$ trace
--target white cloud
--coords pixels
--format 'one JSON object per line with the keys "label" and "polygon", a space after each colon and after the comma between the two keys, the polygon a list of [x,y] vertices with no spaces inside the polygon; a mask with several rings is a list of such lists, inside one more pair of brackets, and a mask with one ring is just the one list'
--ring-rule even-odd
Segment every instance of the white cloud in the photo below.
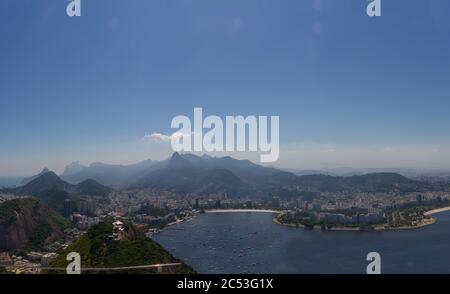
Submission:
{"label": "white cloud", "polygon": [[165,142],[169,142],[173,139],[172,138],[178,139],[184,137],[188,137],[192,135],[193,134],[186,134],[178,132],[175,132],[175,133],[171,135],[167,135],[160,133],[155,133],[144,135],[143,139],[146,140],[151,140]]}
{"label": "white cloud", "polygon": [[146,140],[153,140],[157,141],[170,142],[171,138],[171,136],[165,135],[161,133],[151,133],[153,134],[148,134],[144,135],[143,139]]}

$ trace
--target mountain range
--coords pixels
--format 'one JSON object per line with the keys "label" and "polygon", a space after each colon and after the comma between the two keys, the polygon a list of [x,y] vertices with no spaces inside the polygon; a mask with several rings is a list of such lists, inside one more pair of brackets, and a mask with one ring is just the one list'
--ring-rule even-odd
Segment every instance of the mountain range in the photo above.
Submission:
{"label": "mountain range", "polygon": [[[312,175],[319,174],[335,176],[348,177],[358,175],[362,175],[374,173],[395,173],[400,174],[406,177],[413,178],[417,177],[423,174],[425,171],[421,171],[412,169],[388,168],[361,168],[339,167],[334,168],[312,169],[307,170],[289,169],[282,169],[284,170],[293,173],[297,175]],[[425,174],[433,175],[437,172],[426,172]]]}
{"label": "mountain range", "polygon": [[76,162],[67,166],[60,178],[70,183],[74,183],[90,179],[111,187],[165,188],[184,193],[193,192],[202,194],[219,192],[239,196],[253,191],[255,186],[268,186],[272,184],[278,185],[291,183],[296,176],[294,174],[273,168],[260,166],[247,160],[237,160],[230,157],[211,157],[206,155],[198,156],[191,154],[181,154],[175,153],[169,158],[162,161],[147,160],[136,164],[128,165],[112,165],[101,163],[94,163],[86,167]]}
{"label": "mountain range", "polygon": [[63,180],[52,171],[47,171],[36,176],[30,181],[24,185],[14,188],[9,188],[1,190],[0,192],[12,194],[20,196],[32,196],[43,201],[53,209],[59,212],[63,211],[63,206],[64,200],[68,199],[77,200],[81,197],[85,196],[90,197],[90,196],[105,197],[113,190],[90,179],[85,180],[78,184],[71,184]]}
{"label": "mountain range", "polygon": [[[154,161],[148,160],[132,165],[111,165],[100,163],[92,164],[88,167],[75,163],[68,165],[60,178],[55,173],[48,171],[33,177],[27,184],[17,188],[7,189],[11,193],[19,195],[30,195],[38,197],[62,197],[56,195],[63,192],[73,195],[85,195],[106,196],[112,190],[105,185],[124,188],[154,188],[170,190],[179,193],[194,193],[201,195],[216,193],[226,194],[230,197],[277,195],[283,197],[293,197],[304,194],[322,192],[359,191],[366,192],[395,192],[422,191],[430,188],[428,183],[414,180],[392,172],[371,173],[346,177],[323,174],[301,175],[271,167],[267,167],[256,164],[248,160],[239,160],[229,157],[216,157],[174,153],[170,158],[162,161]],[[76,179],[80,184],[72,184]]]}
{"label": "mountain range", "polygon": [[85,196],[99,196],[106,197],[112,189],[100,184],[92,179],[87,179],[78,184],[71,184],[61,179],[58,175],[51,171],[47,171],[38,175],[24,185],[16,188],[4,189],[13,194],[23,196],[35,196],[37,197],[43,193],[52,190],[58,190],[80,195]]}
{"label": "mountain range", "polygon": [[[239,160],[228,157],[197,156],[192,154],[182,154],[174,153],[170,159],[166,161],[164,166],[157,169],[153,169],[137,180],[132,186],[141,187],[154,187],[170,189],[179,192],[209,193],[214,192],[226,193],[230,196],[275,195],[279,194],[289,195],[304,191],[325,192],[351,191],[378,192],[396,191],[400,192],[417,191],[429,188],[426,183],[413,180],[396,173],[389,172],[371,173],[347,177],[333,176],[321,174],[300,176],[293,173],[270,167],[261,166],[246,160]],[[287,190],[293,192],[285,194]]]}
{"label": "mountain range", "polygon": [[62,179],[70,183],[78,183],[88,179],[94,180],[104,185],[113,187],[120,186],[126,186],[132,182],[143,173],[158,167],[161,163],[150,160],[146,160],[135,164],[127,165],[115,165],[96,162],[88,166],[84,166],[77,162],[74,162],[65,167],[64,171],[61,175]]}
{"label": "mountain range", "polygon": [[214,168],[206,168],[194,160],[198,159],[203,161],[200,157],[182,156],[176,152],[165,165],[158,169],[149,171],[135,182],[131,184],[132,187],[143,188],[149,187],[169,189],[179,193],[196,193],[200,194],[217,193],[227,193],[231,195],[240,196],[247,191],[247,184],[233,172],[223,166],[219,166]]}
{"label": "mountain range", "polygon": [[[199,194],[218,193],[225,193],[229,196],[278,195],[293,195],[298,192],[312,191],[321,192],[355,191],[372,192],[397,191],[403,192],[429,189],[426,183],[413,180],[394,172],[377,172],[360,175],[342,176],[322,174],[318,170],[316,174],[299,175],[292,172],[259,165],[247,160],[238,160],[228,156],[224,157],[199,156],[192,154],[184,154],[174,153],[171,157],[163,161],[147,161],[132,165],[124,166],[97,164],[81,169],[74,174],[79,181],[90,177],[104,184],[119,185],[136,188],[162,188],[181,193],[195,193]],[[118,170],[127,177],[118,177]]]}

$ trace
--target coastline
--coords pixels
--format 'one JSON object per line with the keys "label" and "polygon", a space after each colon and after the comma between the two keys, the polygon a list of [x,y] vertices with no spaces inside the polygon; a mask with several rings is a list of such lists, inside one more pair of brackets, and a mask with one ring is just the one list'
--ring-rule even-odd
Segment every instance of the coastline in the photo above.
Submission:
{"label": "coastline", "polygon": [[[266,209],[213,209],[211,210],[205,210],[205,213],[265,213],[278,214],[281,212],[279,211],[272,210]],[[196,215],[188,218],[172,222],[167,224],[163,227],[159,229],[157,233],[153,234],[155,235],[160,233],[164,230],[174,226],[176,226],[180,224],[189,222],[200,216],[201,215]]]}
{"label": "coastline", "polygon": [[444,207],[431,210],[424,212],[424,215],[429,216],[427,215],[432,215],[438,213],[446,211],[449,211],[450,210],[450,206],[446,206],[448,207]]}
{"label": "coastline", "polygon": [[[388,227],[383,226],[385,225],[379,225],[374,227],[373,230],[362,230],[358,227],[332,227],[323,231],[327,231],[355,232],[367,232],[394,231],[411,230],[418,229],[435,224],[439,220],[433,216],[430,221],[424,222],[418,225],[414,226]],[[205,213],[264,213],[279,214],[282,212],[268,209],[212,209],[210,210],[205,210]],[[301,228],[305,229],[305,225],[300,224],[281,223],[275,216],[272,220],[275,224],[295,228]],[[424,215],[427,216],[446,211],[450,211],[450,206],[446,207],[440,208],[424,212]],[[159,231],[165,230],[163,229],[186,222],[188,222],[194,219],[199,216],[195,216],[183,220],[174,222],[167,225]],[[322,231],[321,227],[317,226],[310,230],[318,230]]]}
{"label": "coastline", "polygon": [[[213,209],[211,210],[205,210],[205,213],[265,213],[278,214],[281,212],[279,211],[272,210],[266,209]],[[172,227],[180,224],[189,222],[195,219],[201,215],[194,215],[196,216],[191,216],[187,218],[178,220],[167,224],[163,227],[159,229],[157,234],[170,227]]]}
{"label": "coastline", "polygon": [[[358,232],[371,232],[390,231],[394,231],[411,230],[418,229],[435,224],[439,220],[436,218],[431,218],[430,222],[424,222],[416,226],[389,227],[382,226],[376,226],[371,230],[362,230],[358,227],[332,227],[323,231],[327,231]],[[279,225],[296,228],[305,228],[305,226],[301,224],[293,224],[283,223],[279,222],[277,218],[273,218],[273,222]],[[309,230],[317,230],[322,231],[321,226]],[[449,208],[446,210],[450,210],[450,206]]]}
{"label": "coastline", "polygon": [[211,210],[205,210],[205,213],[237,213],[241,212],[258,213],[267,213],[278,214],[281,212],[279,211],[267,209],[213,209]]}

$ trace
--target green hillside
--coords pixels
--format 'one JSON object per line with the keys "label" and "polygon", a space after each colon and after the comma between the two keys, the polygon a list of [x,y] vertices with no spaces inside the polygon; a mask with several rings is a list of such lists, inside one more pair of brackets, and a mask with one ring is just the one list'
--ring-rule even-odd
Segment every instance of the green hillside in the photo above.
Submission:
{"label": "green hillside", "polygon": [[[96,267],[100,268],[111,267],[133,266],[164,263],[175,263],[180,261],[175,258],[157,243],[147,238],[135,227],[131,224],[126,224],[130,237],[125,240],[117,241],[111,240],[110,236],[113,228],[111,221],[99,224],[88,231],[88,232],[72,245],[51,264],[52,267],[66,267],[68,263],[65,258],[69,252],[76,252],[81,255],[81,267]],[[182,265],[176,267],[163,269],[163,273],[180,274],[186,274],[195,273],[193,269],[183,263]],[[156,273],[156,269],[141,269],[137,270],[115,271],[107,272],[103,271],[100,273],[143,273]],[[86,272],[89,273],[97,273],[95,272]]]}

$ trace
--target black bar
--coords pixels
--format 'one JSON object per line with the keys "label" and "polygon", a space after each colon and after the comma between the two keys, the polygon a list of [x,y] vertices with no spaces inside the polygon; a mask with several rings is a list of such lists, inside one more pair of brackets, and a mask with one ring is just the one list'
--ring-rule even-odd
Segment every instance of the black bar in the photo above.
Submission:
{"label": "black bar", "polygon": [[[444,275],[103,275],[99,275],[0,275],[0,282],[2,290],[7,287],[14,291],[41,291],[60,293],[93,293],[90,291],[101,291],[101,293],[130,293],[134,291],[149,293],[159,290],[180,291],[194,290],[198,293],[235,290],[239,289],[244,291],[255,290],[262,291],[296,290],[301,292],[307,289],[315,289],[320,292],[327,291],[355,291],[361,293],[367,290],[376,291],[382,291],[395,288],[405,290],[412,290],[422,287],[427,287],[429,291],[437,290],[450,285],[450,275]],[[196,286],[195,290],[185,286],[190,284]],[[205,280],[210,286],[206,289]]]}

